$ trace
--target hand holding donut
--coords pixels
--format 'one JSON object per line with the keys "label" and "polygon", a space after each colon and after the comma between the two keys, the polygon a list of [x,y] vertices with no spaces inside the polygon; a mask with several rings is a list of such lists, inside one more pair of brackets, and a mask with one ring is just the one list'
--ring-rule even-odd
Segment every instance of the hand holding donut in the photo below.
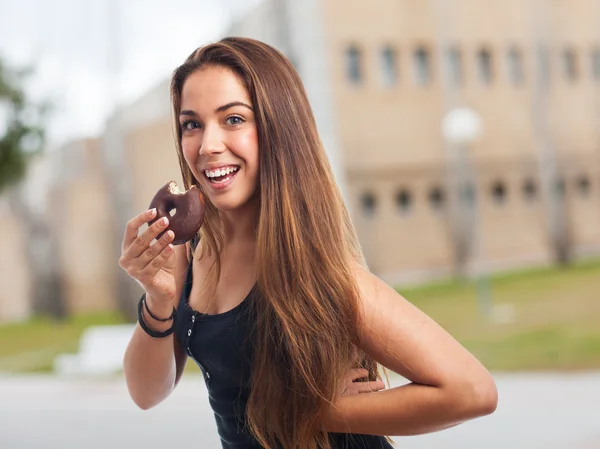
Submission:
{"label": "hand holding donut", "polygon": [[[174,299],[176,290],[175,275],[175,262],[172,256],[174,252],[173,245],[183,244],[195,236],[203,223],[205,207],[202,195],[195,186],[184,193],[179,193],[177,184],[171,180],[156,193],[150,205],[150,210],[138,215],[128,222],[125,232],[122,248],[122,255],[119,262],[121,267],[133,278],[137,280],[154,301],[159,301],[169,305]],[[149,223],[148,228],[139,236],[139,229],[144,223]],[[171,218],[170,214],[175,208],[175,213]]]}
{"label": "hand holding donut", "polygon": [[[119,264],[131,277],[135,279],[154,300],[164,303],[166,308],[174,299],[176,290],[175,275],[175,262],[172,256],[174,252],[172,241],[175,234],[171,231],[164,233],[168,225],[168,219],[164,217],[149,226],[143,233],[139,234],[139,228],[155,218],[157,214],[156,209],[151,209],[135,217],[128,222],[123,239],[122,252]],[[156,239],[155,243],[151,245],[151,242]]]}

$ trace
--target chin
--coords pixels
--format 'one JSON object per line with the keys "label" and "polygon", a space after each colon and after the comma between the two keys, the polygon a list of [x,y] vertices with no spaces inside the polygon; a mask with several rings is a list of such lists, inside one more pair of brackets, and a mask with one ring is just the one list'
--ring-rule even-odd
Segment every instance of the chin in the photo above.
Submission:
{"label": "chin", "polygon": [[218,199],[215,201],[211,201],[215,208],[221,212],[229,212],[241,209],[248,204],[249,200],[247,199],[231,198],[233,199]]}

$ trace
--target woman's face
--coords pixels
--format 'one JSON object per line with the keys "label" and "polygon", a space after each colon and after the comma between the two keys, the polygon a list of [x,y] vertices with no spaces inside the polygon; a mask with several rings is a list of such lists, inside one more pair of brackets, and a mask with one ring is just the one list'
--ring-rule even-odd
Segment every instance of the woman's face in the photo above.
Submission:
{"label": "woman's face", "polygon": [[247,203],[254,195],[257,189],[259,172],[258,159],[258,140],[253,108],[247,91],[238,76],[227,68],[208,66],[189,75],[183,85],[181,99],[181,109],[179,120],[182,136],[182,149],[184,157],[192,172],[213,205],[222,212],[234,210]]}

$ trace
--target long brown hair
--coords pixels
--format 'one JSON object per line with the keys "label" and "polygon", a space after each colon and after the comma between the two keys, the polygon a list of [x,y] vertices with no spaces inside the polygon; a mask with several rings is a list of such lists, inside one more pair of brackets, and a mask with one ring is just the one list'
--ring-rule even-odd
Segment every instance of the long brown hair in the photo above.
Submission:
{"label": "long brown hair", "polygon": [[[379,378],[377,364],[358,349],[359,294],[352,272],[352,263],[363,263],[362,254],[347,211],[332,174],[302,82],[292,64],[277,50],[259,41],[242,38],[226,38],[218,42],[199,48],[174,72],[171,88],[175,122],[181,109],[181,92],[186,78],[201,67],[220,66],[232,70],[246,86],[252,101],[258,134],[260,174],[259,189],[259,209],[256,235],[257,291],[260,299],[253,302],[255,320],[253,335],[255,344],[250,395],[247,406],[247,420],[251,432],[265,448],[331,448],[323,422],[339,389],[341,380],[350,368],[363,367],[369,370],[371,380]],[[208,202],[205,223],[201,230],[202,248],[218,256],[222,247],[221,225],[217,210]],[[185,162],[181,147],[181,131],[176,121],[178,157],[186,189],[198,182]],[[219,257],[215,257],[212,282],[218,282],[220,269]]]}

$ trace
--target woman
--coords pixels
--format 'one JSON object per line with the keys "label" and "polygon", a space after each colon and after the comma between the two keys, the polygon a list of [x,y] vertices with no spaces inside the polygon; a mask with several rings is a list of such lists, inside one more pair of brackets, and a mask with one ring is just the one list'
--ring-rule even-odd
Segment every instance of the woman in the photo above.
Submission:
{"label": "woman", "polygon": [[[391,448],[385,436],[421,434],[447,428],[494,411],[497,400],[496,386],[487,370],[438,325],[375,276],[364,266],[356,236],[330,170],[301,80],[288,60],[272,47],[250,39],[228,38],[196,50],[174,73],[171,87],[177,134],[177,149],[185,187],[198,186],[206,196],[207,212],[199,237],[189,245],[172,247],[172,232],[152,243],[168,224],[157,222],[140,234],[139,228],[154,217],[155,211],[147,211],[130,220],[125,232],[120,265],[145,288],[145,306],[140,308],[140,320],[125,354],[124,369],[130,396],[144,410],[162,402],[176,387],[189,356],[201,367],[224,448]],[[407,386],[385,389],[377,369],[380,364],[412,381]]]}

